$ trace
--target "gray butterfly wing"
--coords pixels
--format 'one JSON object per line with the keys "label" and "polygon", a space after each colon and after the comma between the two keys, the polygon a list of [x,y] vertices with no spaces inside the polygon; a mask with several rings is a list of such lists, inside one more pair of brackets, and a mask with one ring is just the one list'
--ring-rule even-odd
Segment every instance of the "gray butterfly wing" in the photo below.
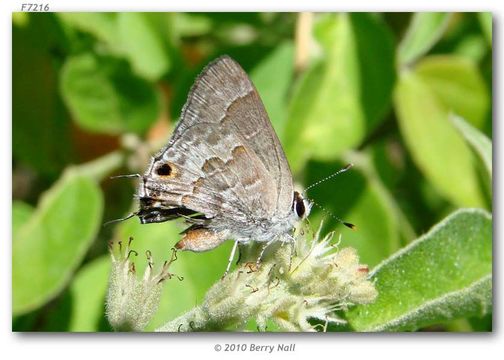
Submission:
{"label": "gray butterfly wing", "polygon": [[[180,214],[170,212],[173,208],[182,207],[202,213],[208,218],[232,219],[233,223],[251,224],[251,219],[257,219],[287,215],[291,208],[293,191],[291,174],[282,149],[255,88],[239,65],[228,57],[222,57],[208,66],[195,82],[182,113],[181,119],[168,144],[153,160],[139,191],[140,199],[149,202],[158,201],[162,204],[144,204],[151,219],[144,218],[145,222],[163,221]],[[167,166],[168,171],[163,171],[162,166]]]}
{"label": "gray butterfly wing", "polygon": [[230,129],[259,159],[266,169],[270,178],[274,180],[276,189],[275,212],[278,216],[285,216],[291,211],[293,192],[292,175],[286,158],[278,138],[273,128],[257,91],[248,76],[238,63],[227,56],[223,56],[207,66],[203,71],[192,88],[182,112],[181,119],[172,136],[167,148],[176,142],[184,134],[186,130],[198,124],[214,124],[223,129]]}
{"label": "gray butterfly wing", "polygon": [[[165,205],[181,206],[204,214],[209,218],[231,218],[238,222],[247,222],[246,215],[256,218],[263,218],[271,216],[276,204],[276,188],[273,180],[255,153],[248,148],[238,134],[233,133],[231,129],[212,123],[198,123],[189,127],[158,156],[153,161],[145,177],[144,192],[148,197],[162,200]],[[159,173],[167,165],[170,169],[168,174]]]}

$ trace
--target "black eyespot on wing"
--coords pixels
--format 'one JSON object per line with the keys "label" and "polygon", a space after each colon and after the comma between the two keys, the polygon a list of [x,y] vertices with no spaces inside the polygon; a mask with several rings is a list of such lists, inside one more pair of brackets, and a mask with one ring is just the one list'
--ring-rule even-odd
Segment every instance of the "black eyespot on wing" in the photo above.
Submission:
{"label": "black eyespot on wing", "polygon": [[172,168],[169,164],[165,163],[157,167],[156,170],[157,175],[162,176],[170,176],[172,173]]}

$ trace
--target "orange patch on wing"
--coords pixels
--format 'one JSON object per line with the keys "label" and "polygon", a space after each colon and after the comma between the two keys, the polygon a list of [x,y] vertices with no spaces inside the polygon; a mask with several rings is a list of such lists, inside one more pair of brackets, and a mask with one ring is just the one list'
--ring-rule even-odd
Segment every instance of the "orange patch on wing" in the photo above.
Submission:
{"label": "orange patch on wing", "polygon": [[181,203],[186,206],[190,205],[191,199],[190,195],[183,195],[181,199]]}
{"label": "orange patch on wing", "polygon": [[238,146],[236,146],[232,151],[232,156],[234,157],[239,156],[247,152],[244,146],[240,145]]}

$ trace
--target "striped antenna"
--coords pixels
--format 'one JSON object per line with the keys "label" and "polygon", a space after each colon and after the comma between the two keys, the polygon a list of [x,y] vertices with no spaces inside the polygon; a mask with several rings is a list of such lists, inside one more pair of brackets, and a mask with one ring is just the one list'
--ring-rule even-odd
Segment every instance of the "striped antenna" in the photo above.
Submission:
{"label": "striped antenna", "polygon": [[330,175],[312,184],[306,188],[305,189],[303,192],[304,195],[309,189],[310,189],[321,184],[322,183],[340,174],[345,172],[354,166],[352,165],[354,164],[350,163],[345,166],[345,167]]}
{"label": "striped antenna", "polygon": [[126,216],[127,217],[111,220],[103,224],[103,227],[105,227],[114,223],[121,222],[129,219],[137,215],[138,213],[134,212],[136,213],[131,213]]}
{"label": "striped antenna", "polygon": [[321,205],[310,199],[310,203],[311,202],[318,207],[325,213],[335,220],[339,222],[349,228],[353,230],[357,230],[357,226],[351,223],[343,221],[343,220],[332,213],[324,207]]}
{"label": "striped antenna", "polygon": [[124,175],[118,175],[110,177],[110,179],[127,178],[141,178],[141,175],[139,174],[128,174]]}
{"label": "striped antenna", "polygon": [[[338,175],[347,171],[354,166],[351,162],[344,167],[336,172],[316,182],[306,188],[303,192],[305,195],[307,191],[312,188],[319,185],[324,182]],[[357,228],[354,224],[347,222],[344,221],[340,218],[331,213],[331,212],[321,205],[310,199],[311,202],[318,207],[325,213],[335,220],[341,223],[347,227],[353,230],[356,230]]]}

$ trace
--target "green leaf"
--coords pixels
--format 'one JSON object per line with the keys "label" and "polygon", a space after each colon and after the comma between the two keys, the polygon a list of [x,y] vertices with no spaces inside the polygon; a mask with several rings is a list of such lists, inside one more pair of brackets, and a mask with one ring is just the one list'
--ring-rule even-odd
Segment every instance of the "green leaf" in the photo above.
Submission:
{"label": "green leaf", "polygon": [[294,171],[298,171],[309,157],[326,161],[335,159],[346,150],[359,144],[367,133],[381,121],[388,107],[394,78],[393,51],[393,44],[391,35],[387,28],[375,18],[367,14],[331,14],[322,18],[315,28],[315,34],[324,51],[323,59],[313,64],[300,80],[292,99],[289,109],[288,119],[284,141],[284,147]]}
{"label": "green leaf", "polygon": [[30,218],[34,212],[34,208],[30,205],[21,201],[14,200],[12,204],[12,226],[13,238],[15,239],[18,231]]}
{"label": "green leaf", "polygon": [[81,268],[72,281],[70,288],[70,292],[72,300],[72,308],[69,327],[69,331],[76,332],[91,332],[98,331],[100,322],[104,318],[105,297],[108,286],[108,282],[111,266],[111,261],[110,256],[101,256]]}
{"label": "green leaf", "polygon": [[73,56],[69,58],[62,69],[60,86],[61,94],[75,121],[86,130],[103,133],[118,134],[127,131],[141,133],[145,132],[156,119],[160,110],[160,100],[159,95],[153,86],[132,74],[125,63],[116,59],[104,57],[98,57],[90,53]]}
{"label": "green leaf", "polygon": [[43,195],[37,208],[29,220],[17,229],[13,242],[13,256],[12,275],[13,297],[12,302],[14,315],[19,315],[38,308],[57,295],[67,283],[93,241],[99,229],[103,205],[101,192],[96,183],[88,178],[70,170],[48,191]]}
{"label": "green leaf", "polygon": [[[176,277],[166,281],[158,310],[146,331],[151,331],[200,303],[208,289],[221,278],[225,270],[231,249],[232,243],[229,241],[211,251],[202,253],[182,252],[177,253],[177,259],[170,268],[170,272],[183,277],[183,281],[179,281]],[[131,246],[139,254],[134,260],[138,276],[142,276],[144,270],[147,264],[145,254],[147,250],[151,251],[154,262],[154,272],[158,271],[165,260],[169,260],[172,253],[171,249],[181,237],[180,233],[185,227],[181,223],[172,221],[163,223],[142,225],[135,218],[119,225],[116,235],[116,239],[126,241],[131,235],[134,239]]]}
{"label": "green leaf", "polygon": [[491,215],[484,211],[475,209],[462,209],[449,216],[434,227],[427,233],[377,266],[370,275],[374,279],[379,296],[373,304],[356,306],[347,315],[348,320],[353,328],[358,331],[410,331],[449,320],[472,316],[482,316],[490,312],[492,307],[492,222]]}
{"label": "green leaf", "polygon": [[119,35],[123,51],[130,62],[135,73],[150,80],[156,80],[169,70],[170,66],[170,59],[160,34],[156,31],[154,26],[149,21],[149,14],[141,13],[126,12],[118,14],[117,23]]}
{"label": "green leaf", "polygon": [[483,162],[486,168],[491,180],[492,176],[492,144],[491,140],[482,133],[467,122],[462,118],[455,115],[450,117],[453,123],[473,149],[478,155]]}
{"label": "green leaf", "polygon": [[455,113],[461,116],[475,126],[480,129],[484,127],[490,103],[490,97],[484,80],[476,64],[472,61],[466,58],[459,56],[431,56],[423,59],[415,68],[415,72],[430,88],[447,111]]}
{"label": "green leaf", "polygon": [[[156,80],[169,70],[171,63],[167,50],[165,37],[158,29],[154,21],[157,14],[153,13],[135,13],[128,12],[124,13],[61,13],[57,15],[64,26],[70,31],[78,30],[92,35],[106,47],[108,53],[128,59],[136,74],[146,79]],[[162,14],[163,27],[167,27],[169,14]]]}
{"label": "green leaf", "polygon": [[294,48],[292,42],[285,42],[280,44],[255,67],[250,75],[252,80],[258,91],[277,134],[281,138],[284,131],[286,119],[287,95],[293,74],[294,58]]}
{"label": "green leaf", "polygon": [[457,205],[483,207],[484,203],[483,196],[479,185],[471,151],[460,135],[450,122],[448,112],[425,82],[416,73],[404,71],[395,92],[395,102],[400,130],[414,161],[424,175],[436,189],[448,199]]}
{"label": "green leaf", "polygon": [[472,34],[464,37],[457,45],[453,52],[455,54],[466,58],[472,61],[477,64],[482,63],[489,52],[488,45],[483,35],[479,34]]}
{"label": "green leaf", "polygon": [[214,25],[211,19],[204,13],[186,13],[180,12],[173,15],[173,30],[175,33],[177,38],[188,37],[195,37],[202,36],[206,35],[211,32],[212,28]]}
{"label": "green leaf", "polygon": [[384,118],[389,110],[391,103],[391,97],[396,78],[396,73],[394,55],[394,40],[391,32],[386,25],[382,22],[368,14],[360,13],[351,13],[352,27],[355,37],[359,66],[360,99],[365,113],[367,132],[374,129]]}
{"label": "green leaf", "polygon": [[12,25],[19,27],[22,27],[27,26],[30,20],[29,17],[30,17],[30,13],[26,12],[13,12],[12,15]]}
{"label": "green leaf", "polygon": [[[380,183],[374,179],[367,178],[366,184],[367,186],[357,198],[349,210],[345,215],[345,221],[350,221],[358,227],[355,231],[350,231],[338,224],[334,230],[338,233],[342,233],[342,244],[351,246],[357,249],[361,261],[371,267],[374,266],[387,257],[399,248],[400,241],[399,236],[399,224],[396,215],[396,209],[391,202],[389,195]],[[343,201],[348,198],[348,195],[338,197],[338,201]],[[343,187],[342,187],[344,193],[351,189]]]}
{"label": "green leaf", "polygon": [[58,27],[53,14],[46,13],[42,14],[28,14],[27,23],[21,28],[13,25],[12,32],[12,63],[16,64],[12,67],[12,145],[13,159],[16,165],[22,164],[46,178],[56,178],[65,166],[72,161],[73,149],[74,145],[70,139],[71,123],[60,100],[57,95],[57,74],[53,52],[60,47]]}
{"label": "green leaf", "polygon": [[72,170],[88,177],[98,182],[99,182],[105,179],[112,173],[117,170],[124,165],[126,159],[126,155],[120,150],[109,152],[109,153],[93,160],[85,163],[80,164],[72,168]]}
{"label": "green leaf", "polygon": [[[402,218],[397,207],[389,193],[371,168],[370,161],[364,154],[352,153],[345,157],[346,161],[352,162],[356,165],[349,171],[332,180],[333,184],[323,183],[309,191],[309,195],[316,203],[310,216],[310,223],[317,224],[324,220],[324,228],[335,231],[335,241],[341,236],[342,246],[351,246],[357,249],[361,262],[373,267],[400,248],[400,222]],[[323,178],[329,173],[342,166],[338,164],[327,164],[315,162],[310,162],[307,167],[308,181],[312,183]],[[347,228],[330,216],[332,213],[346,221],[356,225],[357,229],[353,231]]]}
{"label": "green leaf", "polygon": [[418,58],[429,51],[442,36],[446,28],[450,18],[450,14],[446,13],[420,12],[413,15],[412,19],[407,31],[398,48],[398,54],[399,64],[406,65],[413,62]]}
{"label": "green leaf", "polygon": [[117,13],[103,12],[61,12],[56,14],[65,27],[72,30],[76,29],[83,32],[89,33],[105,44],[113,51],[119,52],[121,43],[117,29]]}
{"label": "green leaf", "polygon": [[480,12],[482,13],[478,13],[478,18],[484,34],[484,35],[491,47],[492,45],[492,34],[493,26],[492,21],[493,21],[491,12]]}

